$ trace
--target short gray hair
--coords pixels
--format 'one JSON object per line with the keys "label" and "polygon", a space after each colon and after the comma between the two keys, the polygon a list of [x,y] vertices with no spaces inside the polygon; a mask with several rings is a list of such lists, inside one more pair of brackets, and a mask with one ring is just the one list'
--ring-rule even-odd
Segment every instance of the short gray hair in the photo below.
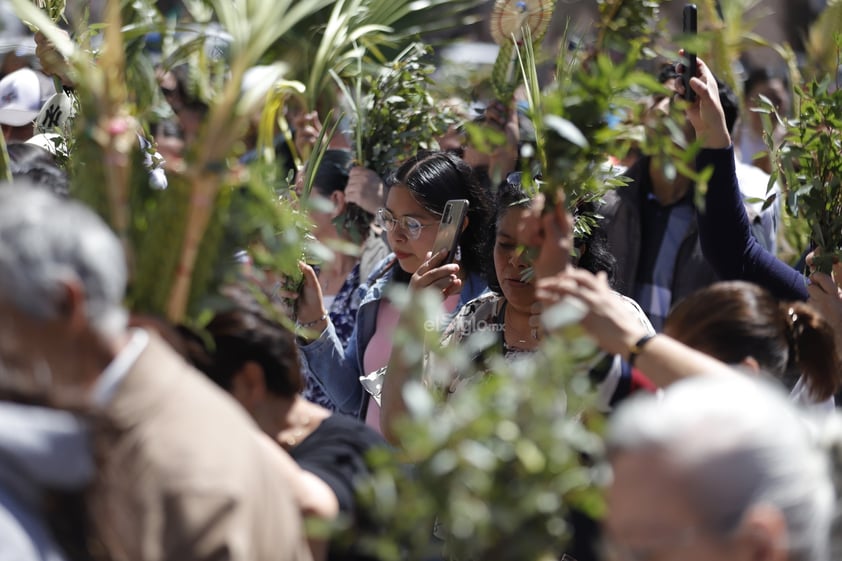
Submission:
{"label": "short gray hair", "polygon": [[18,181],[10,185],[0,187],[0,294],[20,311],[32,317],[46,320],[57,316],[62,283],[72,279],[79,282],[84,291],[85,309],[90,326],[105,337],[113,337],[126,328],[127,314],[122,305],[127,282],[127,267],[121,243],[105,223],[91,210],[80,203],[59,198],[46,190]]}
{"label": "short gray hair", "polygon": [[675,384],[665,391],[662,398],[649,397],[634,399],[619,409],[611,420],[608,439],[609,452],[659,451],[675,462],[687,477],[689,498],[712,530],[723,536],[736,529],[752,506],[763,504],[776,507],[786,519],[790,557],[797,561],[826,561],[829,557],[830,534],[836,508],[832,461],[826,447],[820,442],[818,426],[810,423],[784,395],[764,381],[736,376],[732,377],[699,377]]}

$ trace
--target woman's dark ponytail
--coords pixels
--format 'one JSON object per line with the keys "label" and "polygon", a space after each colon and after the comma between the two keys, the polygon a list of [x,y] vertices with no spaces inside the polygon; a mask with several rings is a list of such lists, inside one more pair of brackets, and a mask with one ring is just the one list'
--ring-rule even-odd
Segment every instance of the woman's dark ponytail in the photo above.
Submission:
{"label": "woman's dark ponytail", "polygon": [[810,395],[815,401],[825,401],[834,395],[842,383],[842,377],[834,335],[832,328],[818,312],[808,304],[801,302],[781,303],[781,310],[785,314],[790,345],[789,362],[787,370],[800,372],[803,376]]}

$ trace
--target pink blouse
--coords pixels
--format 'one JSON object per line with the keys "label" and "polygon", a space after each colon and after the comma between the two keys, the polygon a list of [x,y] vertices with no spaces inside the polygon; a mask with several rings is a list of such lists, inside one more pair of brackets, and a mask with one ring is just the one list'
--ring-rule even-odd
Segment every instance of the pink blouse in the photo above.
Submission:
{"label": "pink blouse", "polygon": [[[368,343],[363,356],[363,363],[364,373],[369,374],[387,366],[392,350],[392,339],[397,327],[400,317],[399,311],[386,298],[379,302],[375,331]],[[367,407],[365,423],[382,435],[380,424],[380,407],[375,400],[370,399]],[[459,303],[460,295],[456,294],[447,298],[444,302],[444,308],[450,315]]]}

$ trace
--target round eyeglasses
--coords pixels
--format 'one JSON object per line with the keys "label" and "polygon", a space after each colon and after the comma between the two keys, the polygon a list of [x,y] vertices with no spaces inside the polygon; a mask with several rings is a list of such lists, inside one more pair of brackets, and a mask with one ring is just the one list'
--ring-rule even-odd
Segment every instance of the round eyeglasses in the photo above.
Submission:
{"label": "round eyeglasses", "polygon": [[412,240],[417,240],[420,236],[424,228],[436,225],[436,223],[426,224],[413,217],[407,216],[397,218],[388,210],[384,208],[380,208],[377,212],[377,224],[390,232],[394,232],[397,227],[400,227],[403,232]]}

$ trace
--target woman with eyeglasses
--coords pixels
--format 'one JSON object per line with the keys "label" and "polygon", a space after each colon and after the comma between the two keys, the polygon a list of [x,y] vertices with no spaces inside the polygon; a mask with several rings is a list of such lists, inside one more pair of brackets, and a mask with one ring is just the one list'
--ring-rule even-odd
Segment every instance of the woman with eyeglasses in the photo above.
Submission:
{"label": "woman with eyeglasses", "polygon": [[[297,320],[304,333],[298,342],[304,359],[340,412],[362,418],[375,429],[380,430],[379,407],[364,390],[360,379],[386,366],[392,350],[392,338],[399,319],[399,312],[386,296],[389,285],[402,282],[414,291],[433,286],[442,293],[444,312],[453,315],[467,302],[478,296],[488,288],[484,275],[483,255],[493,211],[489,195],[480,187],[470,167],[456,155],[445,152],[422,152],[404,163],[387,182],[386,206],[378,212],[378,221],[385,230],[392,253],[374,271],[368,280],[349,342],[343,347],[327,314],[318,280],[311,268],[304,266],[305,283],[297,305]],[[445,254],[431,255],[439,224],[446,202],[452,199],[468,199],[470,206],[460,238],[460,246],[455,262],[443,265]],[[316,335],[315,339],[306,339],[307,332]]]}
{"label": "woman with eyeglasses", "polygon": [[[475,361],[484,372],[489,355],[501,355],[508,361],[528,359],[540,348],[543,337],[535,322],[538,301],[530,262],[520,242],[521,225],[534,219],[531,196],[522,189],[520,174],[513,173],[498,187],[495,222],[491,229],[493,234],[486,253],[494,270],[489,272],[490,290],[464,305],[444,331],[441,341],[442,346],[466,345],[476,353]],[[605,409],[629,393],[652,386],[617,355],[607,354],[594,360],[590,374],[599,391],[600,405]],[[557,260],[559,268],[564,263],[613,276],[613,262],[607,254],[601,233],[595,229],[589,236],[574,239],[572,219],[565,223],[566,231],[559,234],[559,242],[565,246]],[[407,412],[403,397],[403,386],[413,375],[398,358],[389,365],[389,371],[382,381],[381,404],[381,422],[386,438],[398,443],[391,429],[395,422]],[[428,383],[439,386],[449,394],[457,391],[467,380],[464,372],[452,372],[428,362],[424,375]],[[632,300],[623,299],[630,314],[636,314],[640,328],[649,333],[655,333],[644,313]],[[577,256],[570,260],[575,246]]]}

